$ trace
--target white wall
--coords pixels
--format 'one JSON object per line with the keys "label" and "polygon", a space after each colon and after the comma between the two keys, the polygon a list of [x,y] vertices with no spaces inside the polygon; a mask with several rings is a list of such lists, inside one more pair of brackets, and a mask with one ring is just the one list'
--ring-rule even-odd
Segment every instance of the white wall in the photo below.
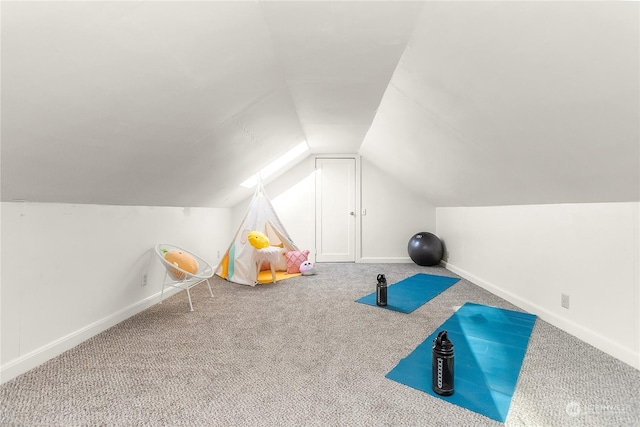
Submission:
{"label": "white wall", "polygon": [[362,262],[412,262],[407,253],[408,242],[413,235],[422,231],[436,233],[436,209],[421,196],[411,190],[367,160],[362,159],[362,208],[366,210],[366,215],[362,216]]}
{"label": "white wall", "polygon": [[[29,203],[1,203],[2,250],[1,255],[1,362],[0,381],[5,381],[35,366],[159,301],[164,271],[151,252],[156,243],[166,242],[187,248],[214,264],[218,264],[217,251],[225,249],[231,237],[229,209],[113,206]],[[141,285],[146,273],[147,286]]]}
{"label": "white wall", "polygon": [[[640,203],[602,203],[598,204],[577,204],[458,208],[437,208],[437,232],[444,242],[448,253],[447,268],[617,358],[640,370],[640,285],[639,281],[640,261]],[[561,294],[570,295],[570,309],[561,308]]]}
{"label": "white wall", "polygon": [[[361,205],[366,211],[366,215],[360,215],[361,249],[357,262],[412,262],[407,253],[407,244],[412,235],[421,231],[430,231],[435,233],[436,214],[435,208],[370,162],[363,158],[360,163]],[[295,243],[302,249],[315,250],[315,161],[312,155],[265,187],[279,217]],[[249,200],[245,200],[232,209],[232,224],[237,227],[246,211]]]}

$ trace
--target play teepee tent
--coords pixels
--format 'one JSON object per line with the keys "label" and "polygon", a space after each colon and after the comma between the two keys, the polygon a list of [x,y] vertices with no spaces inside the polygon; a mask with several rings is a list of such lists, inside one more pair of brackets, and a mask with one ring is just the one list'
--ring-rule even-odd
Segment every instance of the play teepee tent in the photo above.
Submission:
{"label": "play teepee tent", "polygon": [[246,213],[227,251],[215,271],[217,275],[229,281],[241,284],[253,286],[257,283],[257,274],[256,251],[247,240],[248,233],[252,231],[260,231],[268,237],[272,246],[282,245],[283,251],[298,251],[297,247],[292,241],[277,215],[261,183],[258,183],[256,190],[252,198]]}

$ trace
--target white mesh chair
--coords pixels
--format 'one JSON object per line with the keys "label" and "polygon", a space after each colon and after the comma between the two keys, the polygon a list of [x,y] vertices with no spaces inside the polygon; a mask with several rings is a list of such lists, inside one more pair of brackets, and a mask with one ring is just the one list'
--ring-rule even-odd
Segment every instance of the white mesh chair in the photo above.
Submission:
{"label": "white mesh chair", "polygon": [[[162,303],[164,291],[166,287],[172,287],[186,290],[188,297],[190,310],[194,312],[190,292],[190,288],[202,282],[206,281],[212,298],[213,294],[209,281],[214,273],[213,267],[208,262],[189,251],[171,244],[158,244],[155,248],[156,254],[165,268],[165,275],[161,295],[160,303]],[[178,250],[186,253],[192,256],[198,263],[198,271],[194,274],[179,268],[165,259],[165,253],[174,250]]]}

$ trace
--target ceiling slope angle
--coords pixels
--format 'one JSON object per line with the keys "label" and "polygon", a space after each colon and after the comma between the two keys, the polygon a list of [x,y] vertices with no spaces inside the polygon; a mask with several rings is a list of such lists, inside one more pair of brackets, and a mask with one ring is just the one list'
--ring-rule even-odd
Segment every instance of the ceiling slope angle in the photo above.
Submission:
{"label": "ceiling slope angle", "polygon": [[161,206],[231,206],[251,193],[238,185],[251,174],[251,164],[271,160],[305,138],[258,2],[4,2],[2,17],[3,62],[2,83],[2,200],[24,199],[28,201]]}
{"label": "ceiling slope angle", "polygon": [[438,206],[460,206],[635,201],[640,200],[640,174],[639,3],[632,2],[427,2],[416,25],[416,30],[396,69],[371,127],[360,149],[360,154]]}
{"label": "ceiling slope angle", "polygon": [[320,2],[261,2],[274,46],[304,132],[312,152],[317,153],[356,153],[370,127],[385,90],[410,37],[423,2],[359,2],[324,1]]}

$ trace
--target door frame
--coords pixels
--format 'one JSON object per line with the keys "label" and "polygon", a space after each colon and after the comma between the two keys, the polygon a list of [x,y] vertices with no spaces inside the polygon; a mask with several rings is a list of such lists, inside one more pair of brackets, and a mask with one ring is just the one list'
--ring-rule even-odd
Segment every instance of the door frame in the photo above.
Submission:
{"label": "door frame", "polygon": [[[316,159],[351,159],[355,160],[355,231],[354,241],[355,257],[355,263],[360,263],[362,258],[361,237],[362,224],[361,215],[362,210],[361,197],[361,157],[357,154],[315,154],[313,159],[315,171]],[[317,217],[318,211],[318,206],[314,205],[314,219],[315,229],[314,236],[315,244],[313,258],[316,263],[316,259],[318,242],[317,229],[319,218]],[[318,196],[316,193],[314,203],[317,204]]]}

